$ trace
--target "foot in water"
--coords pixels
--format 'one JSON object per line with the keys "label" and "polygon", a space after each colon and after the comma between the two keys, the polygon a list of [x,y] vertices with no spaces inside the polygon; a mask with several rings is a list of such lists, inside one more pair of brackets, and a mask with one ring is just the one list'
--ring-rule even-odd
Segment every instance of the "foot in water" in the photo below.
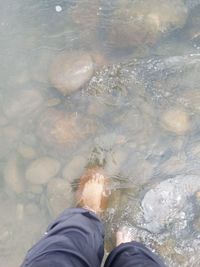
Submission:
{"label": "foot in water", "polygon": [[98,170],[89,170],[80,178],[80,182],[79,187],[77,193],[77,198],[78,206],[84,208],[85,208],[99,214],[105,210],[107,206],[107,202],[108,198],[106,186],[107,184],[107,179],[102,173],[97,171]]}
{"label": "foot in water", "polygon": [[133,241],[132,238],[133,240],[132,236],[131,231],[128,227],[125,227],[121,228],[121,229],[117,231],[116,236],[116,246],[119,246],[120,244],[129,242]]}

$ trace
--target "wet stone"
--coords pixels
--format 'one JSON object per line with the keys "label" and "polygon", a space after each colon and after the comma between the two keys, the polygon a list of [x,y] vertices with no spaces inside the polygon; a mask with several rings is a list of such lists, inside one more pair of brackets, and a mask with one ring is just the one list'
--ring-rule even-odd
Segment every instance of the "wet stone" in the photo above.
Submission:
{"label": "wet stone", "polygon": [[190,120],[189,116],[185,111],[177,109],[173,109],[175,110],[170,110],[165,112],[162,118],[162,120],[161,122],[164,128],[169,131],[178,135],[182,135],[189,131],[191,128]]}
{"label": "wet stone", "polygon": [[89,81],[93,74],[94,70],[93,62],[92,58],[89,54],[80,52],[78,51],[70,52],[72,53],[61,54],[56,57],[55,60],[50,67],[49,76],[49,78],[53,86],[64,95],[68,95],[80,89],[85,83]]}
{"label": "wet stone", "polygon": [[199,176],[195,175],[178,175],[173,178],[168,179],[163,181],[148,191],[143,198],[141,206],[142,206],[144,222],[143,227],[154,233],[158,233],[163,230],[170,226],[171,231],[176,231],[179,233],[186,228],[188,224],[194,217],[193,202],[188,202],[189,198],[193,196],[200,187],[200,181]]}
{"label": "wet stone", "polygon": [[26,178],[30,183],[34,184],[38,184],[40,185],[48,183],[48,181],[58,173],[60,169],[60,163],[55,159],[48,157],[42,157],[32,162],[29,166],[26,171]]}
{"label": "wet stone", "polygon": [[72,206],[73,200],[73,196],[71,186],[66,180],[59,178],[54,178],[50,180],[47,186],[47,198],[49,209],[53,216],[58,216],[63,210]]}
{"label": "wet stone", "polygon": [[61,111],[54,109],[49,109],[42,115],[39,121],[38,130],[38,134],[42,141],[50,146],[56,146],[62,149],[74,144],[83,139],[94,132],[97,125],[92,121],[90,119],[84,118],[78,113],[65,113]]}

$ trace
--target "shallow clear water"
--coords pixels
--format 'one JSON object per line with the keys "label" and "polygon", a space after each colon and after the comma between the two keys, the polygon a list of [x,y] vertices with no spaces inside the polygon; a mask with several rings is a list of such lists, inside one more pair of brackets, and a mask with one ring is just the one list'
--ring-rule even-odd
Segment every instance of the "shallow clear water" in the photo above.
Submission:
{"label": "shallow clear water", "polygon": [[141,240],[164,258],[168,266],[198,266],[200,262],[199,256],[200,248],[200,179],[199,172],[200,150],[199,125],[200,111],[200,31],[200,0],[137,1],[123,0],[116,1],[84,0],[80,1],[70,0],[35,0],[5,1],[0,0],[0,56],[1,64],[0,77],[1,81],[0,90],[0,174],[0,258],[1,266],[16,267],[21,263],[26,252],[44,232],[48,224],[66,207],[75,206],[74,194],[80,177],[86,168],[102,168],[110,179],[111,195],[107,211],[103,219],[107,230],[106,249],[109,251],[113,247],[115,230],[121,226],[129,226],[135,240]]}

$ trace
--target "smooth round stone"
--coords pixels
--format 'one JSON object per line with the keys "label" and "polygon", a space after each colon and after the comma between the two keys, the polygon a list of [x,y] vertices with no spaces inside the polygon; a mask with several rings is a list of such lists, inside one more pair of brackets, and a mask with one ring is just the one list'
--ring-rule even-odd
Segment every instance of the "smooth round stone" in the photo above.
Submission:
{"label": "smooth round stone", "polygon": [[19,194],[25,191],[25,181],[24,181],[22,176],[19,170],[19,166],[18,165],[17,160],[15,157],[11,157],[8,161],[5,166],[4,173],[4,179],[6,184],[10,190],[16,192],[14,193]]}
{"label": "smooth round stone", "polygon": [[80,113],[69,113],[67,114],[61,111],[54,109],[49,109],[42,115],[39,121],[38,130],[38,134],[41,139],[46,143],[51,146],[59,146],[62,148],[76,143],[94,132],[96,126],[95,122],[83,117]]}
{"label": "smooth round stone", "polygon": [[32,148],[32,147],[25,144],[20,144],[18,148],[18,151],[21,156],[26,159],[31,159],[35,158],[37,154],[34,148]]}
{"label": "smooth round stone", "polygon": [[162,124],[165,129],[178,135],[180,135],[185,134],[189,129],[190,131],[190,122],[188,114],[185,111],[177,109],[173,109],[175,110],[170,110],[165,112],[162,118]]}
{"label": "smooth round stone", "polygon": [[49,76],[49,78],[54,87],[64,95],[68,95],[76,91],[82,87],[85,83],[89,81],[93,74],[94,70],[94,66],[92,58],[89,54],[76,51],[69,53],[64,53],[57,56],[54,61],[50,67]]}
{"label": "smooth round stone", "polygon": [[32,162],[26,171],[26,179],[33,184],[45,184],[53,177],[59,172],[60,168],[60,163],[55,159],[48,157],[42,157],[44,158],[40,158]]}
{"label": "smooth round stone", "polygon": [[87,164],[87,158],[82,156],[76,156],[68,163],[67,163],[63,170],[63,176],[68,182],[72,182],[79,178],[84,172],[84,170]]}
{"label": "smooth round stone", "polygon": [[8,118],[12,118],[23,117],[37,110],[41,105],[43,101],[43,98],[41,94],[38,90],[31,89],[29,90],[22,90],[15,92],[11,95],[5,97],[3,104],[3,110],[5,114]]}
{"label": "smooth round stone", "polygon": [[47,198],[50,210],[52,214],[52,215],[56,216],[60,214],[60,213],[64,211],[64,209],[71,207],[72,205],[73,200],[73,196],[71,186],[66,180],[59,178],[54,178],[50,180],[47,186]]}

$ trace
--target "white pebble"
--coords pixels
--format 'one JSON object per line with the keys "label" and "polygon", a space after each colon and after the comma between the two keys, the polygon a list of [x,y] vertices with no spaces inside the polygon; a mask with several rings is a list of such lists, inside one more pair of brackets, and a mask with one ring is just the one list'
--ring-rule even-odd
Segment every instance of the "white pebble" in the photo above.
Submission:
{"label": "white pebble", "polygon": [[62,7],[60,5],[56,5],[55,8],[56,12],[61,12],[62,11]]}

